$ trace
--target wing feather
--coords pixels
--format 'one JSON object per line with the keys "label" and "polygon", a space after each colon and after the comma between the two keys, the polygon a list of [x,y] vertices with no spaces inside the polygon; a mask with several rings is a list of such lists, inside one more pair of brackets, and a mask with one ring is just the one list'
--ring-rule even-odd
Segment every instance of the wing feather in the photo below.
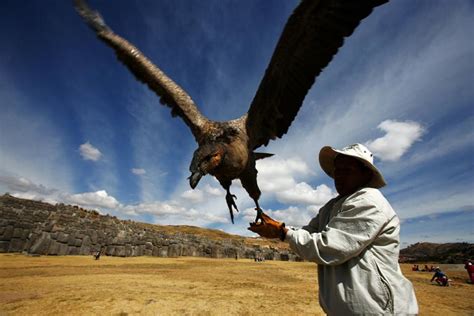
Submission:
{"label": "wing feather", "polygon": [[298,112],[308,91],[314,83],[316,78],[329,63],[342,45],[345,37],[350,36],[361,21],[371,13],[373,8],[384,3],[389,0],[303,0],[295,10],[288,20],[247,114],[246,127],[249,136],[251,149],[255,149],[263,145],[267,145],[269,141],[285,134]]}
{"label": "wing feather", "polygon": [[96,32],[98,37],[108,45],[114,49],[118,59],[133,73],[138,80],[145,84],[160,97],[160,103],[171,108],[171,113],[173,117],[177,116],[181,117],[190,128],[194,136],[199,143],[202,139],[209,122],[200,112],[191,97],[177,84],[147,58],[133,45],[123,38],[116,34],[107,26],[98,12],[91,10],[83,0],[75,0],[75,6],[77,11],[90,27]]}

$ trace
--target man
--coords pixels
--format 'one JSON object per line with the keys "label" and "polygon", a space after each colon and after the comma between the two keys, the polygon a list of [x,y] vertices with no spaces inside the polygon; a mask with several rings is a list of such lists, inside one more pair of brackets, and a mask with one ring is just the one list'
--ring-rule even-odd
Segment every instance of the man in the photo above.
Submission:
{"label": "man", "polygon": [[263,223],[251,223],[249,229],[266,238],[279,238],[289,243],[292,250],[304,259],[316,262],[318,266],[319,294],[320,303],[325,312],[330,315],[371,314],[418,314],[418,306],[412,285],[402,274],[398,263],[399,247],[399,220],[393,209],[378,189],[386,184],[384,178],[373,163],[373,154],[362,144],[355,144],[340,150],[336,150],[328,146],[322,148],[319,155],[319,161],[322,168],[334,181],[338,196],[321,208],[318,215],[310,221],[308,225],[296,230],[286,228],[284,224],[274,220],[265,214]]}
{"label": "man", "polygon": [[440,286],[449,286],[449,280],[446,274],[445,274],[441,271],[439,267],[435,267],[435,272],[430,282],[433,282],[434,279]]}
{"label": "man", "polygon": [[471,284],[474,284],[474,266],[471,260],[467,260],[469,261],[466,261],[465,266],[464,266],[467,271],[469,276],[469,280]]}

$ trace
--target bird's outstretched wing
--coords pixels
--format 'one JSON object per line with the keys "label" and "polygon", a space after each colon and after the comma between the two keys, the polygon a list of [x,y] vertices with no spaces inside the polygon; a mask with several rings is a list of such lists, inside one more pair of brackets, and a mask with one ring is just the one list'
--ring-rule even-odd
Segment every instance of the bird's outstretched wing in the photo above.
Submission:
{"label": "bird's outstretched wing", "polygon": [[76,9],[79,14],[92,29],[96,32],[98,37],[108,45],[114,49],[118,59],[127,66],[137,79],[145,84],[161,98],[159,102],[171,108],[172,116],[180,116],[190,128],[199,144],[209,122],[199,111],[190,96],[178,85],[148,59],[133,45],[123,38],[117,35],[107,26],[98,12],[91,10],[84,0],[74,0],[74,4]]}
{"label": "bird's outstretched wing", "polygon": [[362,19],[368,16],[375,7],[389,1],[387,0],[303,0],[295,10],[288,20],[247,114],[246,126],[250,141],[250,147],[254,149],[260,146],[268,144],[269,140],[281,137],[286,133],[301,106],[306,95],[316,78],[329,63],[342,45],[345,38],[351,35]]}

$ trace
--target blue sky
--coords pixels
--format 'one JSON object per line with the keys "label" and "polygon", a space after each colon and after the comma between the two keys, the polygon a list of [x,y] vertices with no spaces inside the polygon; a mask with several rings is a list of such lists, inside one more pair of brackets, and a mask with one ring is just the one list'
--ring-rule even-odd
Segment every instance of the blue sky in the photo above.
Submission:
{"label": "blue sky", "polygon": [[[402,246],[419,241],[447,242],[460,241],[474,242],[474,55],[474,42],[470,33],[474,26],[474,5],[472,1],[432,1],[400,0],[378,7],[359,27],[316,81],[288,134],[258,151],[274,153],[274,157],[258,162],[261,205],[271,216],[295,226],[304,225],[335,192],[332,182],[320,169],[316,159],[319,149],[325,145],[340,147],[357,142],[366,144],[375,153],[376,163],[390,185],[382,190],[402,220]],[[236,181],[231,188],[241,212],[237,214],[235,226],[230,223],[223,190],[212,177],[206,176],[193,191],[187,181],[189,164],[196,145],[190,131],[180,119],[172,119],[168,109],[160,105],[156,96],[134,78],[112,53],[78,17],[69,1],[60,0],[30,1],[2,0],[0,4],[0,128],[0,193],[7,192],[21,197],[76,204],[135,220],[161,224],[187,224],[220,229],[232,233],[249,235],[246,224],[254,219],[253,202]],[[237,118],[247,111],[286,20],[298,1],[278,0],[224,1],[220,0],[190,1],[91,1],[89,5],[99,10],[110,27],[135,45],[189,93],[204,114],[215,121]]]}

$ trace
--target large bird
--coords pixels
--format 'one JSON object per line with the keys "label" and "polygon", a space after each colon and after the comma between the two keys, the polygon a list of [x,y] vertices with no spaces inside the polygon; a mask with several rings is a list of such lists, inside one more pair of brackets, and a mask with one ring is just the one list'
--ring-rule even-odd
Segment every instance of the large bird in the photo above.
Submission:
{"label": "large bird", "polygon": [[160,102],[171,108],[172,116],[180,116],[191,130],[198,144],[189,169],[192,174],[189,178],[190,186],[194,189],[202,177],[207,174],[213,175],[226,191],[226,200],[232,223],[234,222],[233,208],[238,211],[234,195],[229,191],[233,179],[239,179],[244,188],[255,202],[257,213],[256,222],[261,219],[261,209],[258,202],[261,192],[257,183],[256,160],[273,155],[253,151],[273,139],[282,137],[287,131],[298,112],[308,91],[321,71],[327,66],[344,42],[344,38],[350,36],[361,21],[371,13],[373,9],[389,0],[302,0],[288,19],[263,78],[247,113],[238,119],[220,122],[210,120],[201,114],[196,105],[188,94],[129,42],[112,31],[105,23],[99,13],[90,9],[84,0],[75,0],[75,8],[80,15],[95,32],[100,39],[114,49],[119,60],[124,63],[137,79],[145,84],[160,97]]}

